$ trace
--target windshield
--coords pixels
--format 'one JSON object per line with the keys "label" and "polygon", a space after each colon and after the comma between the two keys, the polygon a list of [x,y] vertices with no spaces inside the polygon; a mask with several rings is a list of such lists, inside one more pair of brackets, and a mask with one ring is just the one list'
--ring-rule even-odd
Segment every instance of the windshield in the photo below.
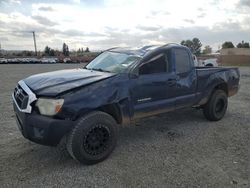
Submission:
{"label": "windshield", "polygon": [[112,52],[104,52],[98,56],[88,64],[85,68],[90,70],[94,70],[107,72],[120,73],[124,72],[127,70],[128,66],[140,59],[140,57],[133,55],[129,55],[124,53]]}

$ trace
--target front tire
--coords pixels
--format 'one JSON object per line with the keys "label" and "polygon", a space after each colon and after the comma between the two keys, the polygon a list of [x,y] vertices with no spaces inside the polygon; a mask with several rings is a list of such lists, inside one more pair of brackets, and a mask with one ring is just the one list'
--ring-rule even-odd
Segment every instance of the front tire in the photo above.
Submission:
{"label": "front tire", "polygon": [[209,100],[205,105],[203,109],[203,113],[206,118],[207,119],[211,121],[217,121],[223,118],[226,112],[228,104],[228,98],[226,92],[222,90],[215,90]]}
{"label": "front tire", "polygon": [[94,111],[84,116],[79,119],[76,125],[70,133],[67,140],[67,149],[70,155],[75,159],[84,164],[94,164],[102,161],[108,157],[114,149],[116,145],[117,141],[118,133],[118,127],[116,122],[113,117],[106,113],[98,111]]}

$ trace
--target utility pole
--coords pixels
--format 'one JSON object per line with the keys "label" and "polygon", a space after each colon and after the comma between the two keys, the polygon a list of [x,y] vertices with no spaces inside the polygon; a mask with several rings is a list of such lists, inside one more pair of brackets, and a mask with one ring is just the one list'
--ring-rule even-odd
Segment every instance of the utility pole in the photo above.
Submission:
{"label": "utility pole", "polygon": [[35,54],[37,57],[37,49],[36,42],[35,31],[32,31],[33,35],[34,44],[35,50]]}

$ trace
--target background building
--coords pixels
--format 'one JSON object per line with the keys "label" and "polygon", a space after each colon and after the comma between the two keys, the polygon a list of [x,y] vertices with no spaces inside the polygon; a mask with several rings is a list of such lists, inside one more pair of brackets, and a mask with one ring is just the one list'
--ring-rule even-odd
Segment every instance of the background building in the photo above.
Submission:
{"label": "background building", "polygon": [[250,48],[229,48],[227,49],[221,49],[220,54],[220,60],[221,64],[226,65],[245,65],[250,65]]}

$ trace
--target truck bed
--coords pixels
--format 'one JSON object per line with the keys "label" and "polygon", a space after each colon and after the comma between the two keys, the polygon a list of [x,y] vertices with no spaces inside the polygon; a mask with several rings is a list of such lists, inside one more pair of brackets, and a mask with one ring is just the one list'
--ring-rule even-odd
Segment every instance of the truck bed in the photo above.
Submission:
{"label": "truck bed", "polygon": [[200,79],[206,79],[212,75],[215,74],[217,74],[217,76],[222,75],[235,76],[240,77],[238,68],[234,67],[195,67],[198,79],[200,82]]}
{"label": "truck bed", "polygon": [[226,88],[228,92],[228,96],[232,96],[233,95],[237,92],[238,88],[238,84],[240,76],[240,74],[238,68],[234,67],[195,67],[197,76],[197,93],[200,103],[202,103],[206,102],[212,91],[212,88],[214,88],[214,84],[223,83],[227,83]]}

